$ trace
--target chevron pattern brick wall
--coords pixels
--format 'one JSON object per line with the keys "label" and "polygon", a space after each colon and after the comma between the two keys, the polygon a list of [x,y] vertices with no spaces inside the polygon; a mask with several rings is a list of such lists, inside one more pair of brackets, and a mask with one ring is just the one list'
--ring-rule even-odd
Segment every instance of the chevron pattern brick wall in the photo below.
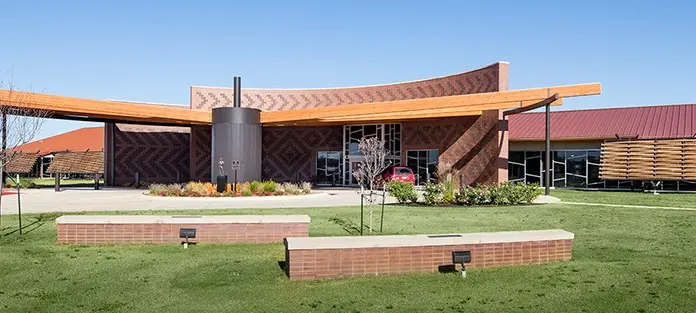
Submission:
{"label": "chevron pattern brick wall", "polygon": [[314,181],[313,177],[316,172],[316,155],[318,151],[340,151],[342,147],[342,126],[333,126],[329,127],[264,127],[262,135],[262,178],[279,181]]}
{"label": "chevron pattern brick wall", "polygon": [[462,177],[467,185],[498,183],[497,164],[501,147],[498,134],[498,120],[497,111],[492,111],[476,117],[465,117],[407,122],[402,123],[403,131],[403,150],[439,149],[440,153],[438,161],[451,164],[457,177]]}
{"label": "chevron pattern brick wall", "polygon": [[172,183],[176,182],[178,172],[182,181],[189,180],[189,128],[177,127],[143,126],[138,125],[116,124],[114,132],[114,184],[119,185],[134,183],[135,172],[139,172],[141,181],[163,183]]}
{"label": "chevron pattern brick wall", "polygon": [[191,128],[190,161],[191,172],[190,176],[191,180],[198,181],[209,181],[211,177],[211,145],[212,129],[208,126],[196,126]]}
{"label": "chevron pattern brick wall", "polygon": [[[242,106],[260,109],[266,111],[276,111],[306,108],[323,107],[350,104],[435,97],[487,92],[507,89],[507,63],[496,63],[489,66],[473,71],[432,79],[411,82],[363,87],[295,90],[279,89],[242,89]],[[209,110],[215,107],[231,107],[234,96],[233,88],[221,88],[201,87],[193,86],[191,90],[191,109]]]}

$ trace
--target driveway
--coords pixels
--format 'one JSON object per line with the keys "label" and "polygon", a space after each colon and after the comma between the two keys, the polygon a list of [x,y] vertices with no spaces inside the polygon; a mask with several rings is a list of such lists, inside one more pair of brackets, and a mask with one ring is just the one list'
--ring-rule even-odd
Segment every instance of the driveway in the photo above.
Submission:
{"label": "driveway", "polygon": [[[149,196],[144,194],[146,190],[119,188],[107,188],[102,190],[84,189],[67,189],[57,193],[52,189],[29,189],[22,192],[21,197],[22,213],[62,212],[147,210],[164,209],[184,210],[189,209],[223,209],[230,208],[234,209],[255,208],[296,208],[319,207],[355,206],[360,204],[360,197],[355,189],[337,189],[333,190],[325,189],[318,190],[309,195],[293,196],[258,197],[228,198],[184,198]],[[17,195],[3,195],[2,200],[2,214],[17,214]],[[392,203],[395,199],[388,199],[387,203]]]}

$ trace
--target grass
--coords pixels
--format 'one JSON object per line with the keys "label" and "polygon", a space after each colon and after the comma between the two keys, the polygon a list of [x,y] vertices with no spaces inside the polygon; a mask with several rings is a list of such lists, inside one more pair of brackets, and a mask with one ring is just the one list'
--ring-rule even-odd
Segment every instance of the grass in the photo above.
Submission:
{"label": "grass", "polygon": [[[3,216],[0,243],[0,312],[383,312],[693,312],[696,300],[696,213],[687,211],[632,209],[572,206],[556,204],[540,206],[463,208],[388,207],[385,222],[386,234],[443,233],[561,228],[576,233],[573,261],[546,265],[470,270],[467,280],[460,279],[458,274],[419,274],[307,282],[288,281],[278,264],[284,257],[282,244],[250,245],[198,245],[186,250],[177,245],[86,246],[55,245],[55,214],[33,215],[25,217],[25,236],[16,234],[16,216]],[[344,230],[329,221],[333,216],[358,221],[358,210],[354,208],[318,208],[309,209],[128,212],[123,214],[308,214],[312,217],[311,236],[347,235]]]}
{"label": "grass", "polygon": [[[60,183],[62,187],[94,187],[94,179],[61,179]],[[55,178],[37,178],[35,179],[31,179],[35,186],[31,188],[53,188],[55,185]],[[12,179],[8,179],[7,182],[14,188],[16,188],[16,182]],[[100,181],[100,185],[104,185],[104,181],[102,178]]]}
{"label": "grass", "polygon": [[660,193],[656,195],[652,193],[644,192],[603,191],[590,191],[563,189],[556,189],[551,191],[551,195],[559,198],[564,201],[571,202],[596,203],[609,204],[636,205],[648,206],[671,207],[696,208],[696,193]]}

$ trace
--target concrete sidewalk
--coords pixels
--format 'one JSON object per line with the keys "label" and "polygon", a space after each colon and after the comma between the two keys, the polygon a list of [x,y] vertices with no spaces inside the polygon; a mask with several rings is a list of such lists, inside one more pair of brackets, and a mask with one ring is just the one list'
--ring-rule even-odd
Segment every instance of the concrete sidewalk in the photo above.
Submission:
{"label": "concrete sidewalk", "polygon": [[[292,196],[257,197],[223,198],[190,198],[162,197],[145,195],[146,190],[118,188],[114,189],[109,188],[104,190],[81,189],[67,189],[57,193],[51,189],[30,189],[23,191],[21,196],[22,212],[27,213],[97,211],[114,211],[170,209],[178,210],[197,209],[221,209],[268,208],[298,208],[352,206],[360,205],[360,197],[356,189],[321,189],[308,195]],[[2,199],[2,214],[17,214],[17,195],[4,195]],[[393,203],[395,199],[388,199],[387,203]]]}

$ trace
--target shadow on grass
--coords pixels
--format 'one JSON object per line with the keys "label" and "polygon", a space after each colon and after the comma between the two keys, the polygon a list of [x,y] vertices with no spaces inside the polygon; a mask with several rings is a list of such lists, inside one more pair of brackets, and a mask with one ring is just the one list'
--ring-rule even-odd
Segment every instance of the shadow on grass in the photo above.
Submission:
{"label": "shadow on grass", "polygon": [[[56,214],[39,214],[39,215],[32,217],[31,221],[27,224],[21,226],[22,234],[28,234],[45,225],[47,221],[52,221],[56,218]],[[8,232],[1,235],[0,236],[5,237],[12,235],[19,232],[20,228],[18,227],[4,227],[0,231],[12,230]]]}

